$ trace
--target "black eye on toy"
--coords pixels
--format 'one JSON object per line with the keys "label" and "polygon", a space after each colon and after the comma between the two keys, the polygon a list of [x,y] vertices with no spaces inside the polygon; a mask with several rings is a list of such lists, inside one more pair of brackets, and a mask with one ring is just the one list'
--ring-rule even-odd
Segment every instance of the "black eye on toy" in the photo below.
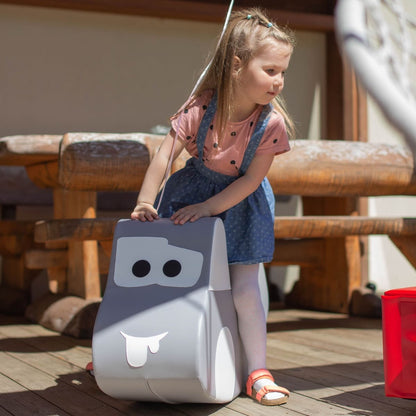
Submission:
{"label": "black eye on toy", "polygon": [[164,264],[163,269],[163,273],[168,277],[175,277],[179,275],[181,271],[182,268],[180,262],[176,260],[169,260]]}
{"label": "black eye on toy", "polygon": [[151,270],[151,266],[149,262],[145,260],[140,260],[136,262],[135,262],[133,266],[132,267],[132,273],[137,277],[142,278],[149,274],[150,270]]}

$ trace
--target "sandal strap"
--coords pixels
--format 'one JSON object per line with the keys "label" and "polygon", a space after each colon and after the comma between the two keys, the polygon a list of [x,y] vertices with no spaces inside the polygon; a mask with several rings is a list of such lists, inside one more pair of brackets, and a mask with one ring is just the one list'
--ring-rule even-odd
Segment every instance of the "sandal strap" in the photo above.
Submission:
{"label": "sandal strap", "polygon": [[256,400],[260,402],[261,402],[262,398],[267,394],[273,392],[281,393],[289,397],[290,393],[286,388],[276,385],[266,385],[257,392],[256,396]]}
{"label": "sandal strap", "polygon": [[247,380],[246,387],[247,394],[250,396],[252,395],[252,388],[255,382],[260,379],[268,379],[274,382],[274,379],[270,372],[266,369],[260,369],[253,371],[249,376]]}

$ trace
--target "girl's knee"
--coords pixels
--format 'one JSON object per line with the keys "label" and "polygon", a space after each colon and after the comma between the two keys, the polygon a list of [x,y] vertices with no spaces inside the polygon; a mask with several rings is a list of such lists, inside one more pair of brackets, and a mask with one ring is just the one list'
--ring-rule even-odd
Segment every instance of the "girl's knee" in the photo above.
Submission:
{"label": "girl's knee", "polygon": [[230,267],[231,283],[232,293],[233,299],[237,312],[244,310],[251,310],[257,306],[260,301],[261,304],[261,299],[258,281],[258,265],[235,265],[234,267]]}

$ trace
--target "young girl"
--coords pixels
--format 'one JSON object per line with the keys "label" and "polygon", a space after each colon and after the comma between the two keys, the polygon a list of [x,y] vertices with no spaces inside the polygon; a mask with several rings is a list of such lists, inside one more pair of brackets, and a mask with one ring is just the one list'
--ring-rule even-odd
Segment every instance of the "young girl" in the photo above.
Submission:
{"label": "young girl", "polygon": [[[202,217],[219,216],[223,220],[227,238],[227,249],[233,298],[238,318],[239,331],[248,361],[247,394],[266,406],[286,403],[289,391],[275,384],[272,375],[266,369],[266,323],[258,285],[258,273],[259,263],[272,261],[274,251],[274,196],[266,175],[275,156],[289,150],[288,136],[293,132],[293,125],[278,97],[283,88],[285,71],[288,67],[294,44],[292,35],[278,27],[256,8],[233,13],[210,66],[196,91],[179,113],[172,117],[172,128],[149,166],[131,218],[143,221],[152,221],[167,216],[177,225],[195,221]],[[185,147],[191,156],[185,167],[172,175],[167,182],[158,213],[154,205],[169,162],[171,150],[175,159]]]}

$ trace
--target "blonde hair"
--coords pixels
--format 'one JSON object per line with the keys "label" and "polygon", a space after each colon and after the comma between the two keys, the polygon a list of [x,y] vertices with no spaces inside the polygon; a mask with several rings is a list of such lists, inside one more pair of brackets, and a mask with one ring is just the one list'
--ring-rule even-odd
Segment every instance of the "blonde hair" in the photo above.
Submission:
{"label": "blonde hair", "polygon": [[[285,43],[293,49],[295,45],[294,34],[289,30],[278,26],[269,20],[265,14],[259,8],[250,8],[233,12],[223,37],[214,54],[211,64],[195,92],[194,97],[209,89],[214,89],[217,93],[217,124],[216,129],[218,134],[224,131],[230,115],[233,103],[233,77],[232,79],[234,57],[237,56],[241,61],[241,67],[244,68],[262,46],[270,39]],[[283,97],[277,96],[273,103],[274,107],[284,118],[289,138],[294,138],[295,134],[294,124],[286,109]]]}

